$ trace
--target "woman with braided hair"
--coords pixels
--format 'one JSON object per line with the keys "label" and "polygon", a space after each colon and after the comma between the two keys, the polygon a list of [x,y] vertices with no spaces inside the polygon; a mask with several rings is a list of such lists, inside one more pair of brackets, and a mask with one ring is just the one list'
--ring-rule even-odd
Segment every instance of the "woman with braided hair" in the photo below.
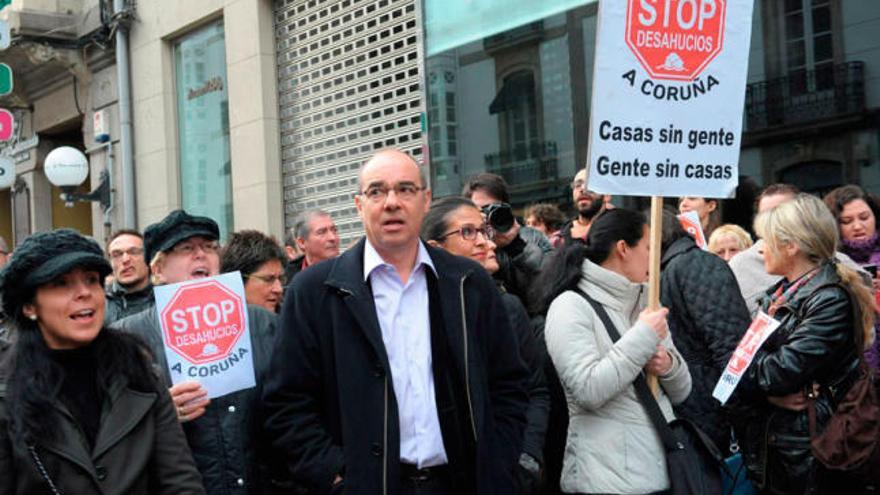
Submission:
{"label": "woman with braided hair", "polygon": [[159,382],[151,366],[148,351],[136,337],[109,330],[103,327],[105,304],[103,279],[112,271],[98,244],[69,229],[34,234],[23,242],[0,274],[0,291],[3,295],[3,310],[12,324],[9,340],[0,342],[0,494],[17,495],[40,493],[61,494],[201,494],[205,493],[167,390]]}

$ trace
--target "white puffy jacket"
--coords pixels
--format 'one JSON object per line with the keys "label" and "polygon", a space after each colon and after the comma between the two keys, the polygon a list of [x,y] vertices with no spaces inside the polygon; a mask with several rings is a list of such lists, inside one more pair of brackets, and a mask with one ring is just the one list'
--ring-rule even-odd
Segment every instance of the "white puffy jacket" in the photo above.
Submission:
{"label": "white puffy jacket", "polygon": [[636,284],[585,259],[578,287],[606,308],[620,335],[620,340],[614,344],[597,314],[581,296],[571,290],[559,295],[550,306],[546,320],[545,337],[549,354],[556,368],[567,397],[570,419],[561,482],[563,492],[630,494],[641,494],[668,489],[669,485],[662,443],[636,395],[632,383],[661,343],[668,349],[673,360],[673,367],[667,375],[660,377],[659,405],[669,421],[674,418],[671,403],[680,403],[690,394],[691,380],[686,364],[668,336],[661,341],[650,327],[638,321],[638,315],[645,305],[647,288],[644,284]]}

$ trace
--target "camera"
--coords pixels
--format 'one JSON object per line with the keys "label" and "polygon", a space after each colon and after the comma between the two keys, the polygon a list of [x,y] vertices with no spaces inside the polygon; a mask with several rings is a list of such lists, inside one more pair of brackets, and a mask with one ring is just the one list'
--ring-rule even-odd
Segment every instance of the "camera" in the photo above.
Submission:
{"label": "camera", "polygon": [[487,222],[496,232],[503,233],[508,232],[513,226],[515,219],[510,205],[506,203],[495,203],[486,205],[481,208],[482,213],[486,216]]}

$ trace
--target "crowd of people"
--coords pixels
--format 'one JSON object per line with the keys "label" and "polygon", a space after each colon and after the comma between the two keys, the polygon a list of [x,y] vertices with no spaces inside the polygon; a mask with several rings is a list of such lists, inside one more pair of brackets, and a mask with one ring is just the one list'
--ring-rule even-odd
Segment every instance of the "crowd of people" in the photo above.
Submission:
{"label": "crowd of people", "polygon": [[[407,154],[390,149],[377,152],[359,169],[355,203],[366,235],[343,251],[332,214],[314,209],[298,215],[283,242],[256,230],[233,231],[223,245],[216,221],[178,209],[145,229],[115,231],[104,246],[67,228],[32,234],[11,251],[0,238],[0,493],[7,494],[518,494],[681,494],[679,472],[670,469],[663,423],[687,422],[725,458],[741,452],[742,474],[718,464],[711,478],[732,478],[740,493],[792,494],[875,493],[875,455],[852,470],[830,462],[816,442],[841,413],[837,409],[880,370],[880,354],[875,338],[880,256],[877,200],[856,185],[841,186],[821,199],[783,183],[767,186],[756,198],[754,223],[722,224],[721,200],[688,196],[663,214],[660,247],[660,308],[647,307],[651,230],[644,212],[614,206],[610,197],[587,190],[583,169],[571,180],[573,218],[563,214],[563,205],[537,204],[525,209],[522,225],[511,207],[510,186],[499,176],[485,172],[467,180],[461,195],[433,200],[423,169]],[[172,382],[153,288],[233,272],[242,275],[256,386],[213,398],[199,381]],[[754,349],[730,399],[722,404],[712,394],[752,321],[772,319],[779,327]],[[696,212],[707,243],[704,247],[682,226],[677,213]]]}

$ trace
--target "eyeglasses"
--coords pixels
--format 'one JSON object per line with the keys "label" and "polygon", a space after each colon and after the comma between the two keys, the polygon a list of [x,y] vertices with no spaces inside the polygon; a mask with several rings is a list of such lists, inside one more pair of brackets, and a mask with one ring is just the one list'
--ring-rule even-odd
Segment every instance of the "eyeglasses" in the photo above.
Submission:
{"label": "eyeglasses", "polygon": [[361,194],[374,203],[379,203],[385,201],[389,193],[393,190],[398,198],[404,200],[411,200],[421,191],[427,189],[413,183],[405,182],[396,184],[392,187],[383,184],[379,185],[372,185],[362,192]]}
{"label": "eyeglasses", "polygon": [[287,282],[287,277],[284,275],[268,275],[251,274],[243,277],[246,279],[254,278],[259,280],[269,285],[273,285],[277,281],[283,286],[285,286]]}
{"label": "eyeglasses", "polygon": [[440,240],[444,240],[450,236],[458,234],[465,240],[471,241],[476,239],[478,233],[482,234],[486,240],[494,240],[495,232],[491,226],[485,224],[477,228],[475,225],[464,225],[458,229],[449,232],[440,237]]}
{"label": "eyeglasses", "polygon": [[115,260],[120,259],[126,254],[130,257],[142,256],[144,253],[144,249],[137,247],[133,247],[126,250],[114,250],[109,253],[110,258]]}
{"label": "eyeglasses", "polygon": [[174,246],[171,251],[178,254],[191,255],[195,253],[197,249],[200,249],[207,254],[217,253],[219,249],[219,243],[215,241],[209,241],[199,244],[193,242],[181,243]]}

